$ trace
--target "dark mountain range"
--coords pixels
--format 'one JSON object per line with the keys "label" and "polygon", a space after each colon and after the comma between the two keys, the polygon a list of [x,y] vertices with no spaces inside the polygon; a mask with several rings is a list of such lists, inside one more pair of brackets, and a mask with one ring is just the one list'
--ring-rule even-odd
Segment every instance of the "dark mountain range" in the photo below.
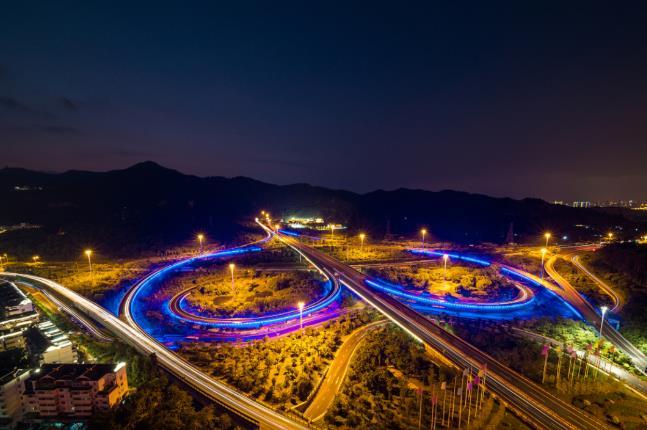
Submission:
{"label": "dark mountain range", "polygon": [[[318,215],[368,232],[374,237],[382,237],[386,234],[414,236],[422,226],[427,227],[433,238],[468,243],[503,242],[511,222],[519,240],[537,236],[546,229],[569,235],[573,241],[580,232],[586,235],[618,226],[626,230],[635,228],[636,224],[621,215],[554,205],[535,199],[517,200],[451,191],[434,192],[404,189],[359,194],[301,184],[278,186],[243,177],[230,178],[190,176],[147,161],[123,170],[103,172],[70,171],[58,174],[37,172],[14,168],[0,169],[0,225],[8,226],[24,223],[40,225],[40,229],[21,229],[0,234],[0,251],[24,256],[39,253],[52,258],[73,256],[88,245],[112,255],[130,255],[146,250],[158,250],[189,240],[199,230],[218,240],[227,241],[250,229],[249,223],[262,208],[276,215]],[[577,223],[591,228],[573,228]]]}

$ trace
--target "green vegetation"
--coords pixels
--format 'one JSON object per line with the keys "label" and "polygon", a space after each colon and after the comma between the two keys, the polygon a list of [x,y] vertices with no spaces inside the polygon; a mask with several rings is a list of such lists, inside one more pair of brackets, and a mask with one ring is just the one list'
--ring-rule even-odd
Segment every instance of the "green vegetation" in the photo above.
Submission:
{"label": "green vegetation", "polygon": [[117,363],[122,361],[127,363],[128,382],[131,392],[124,402],[109,412],[94,415],[89,425],[89,429],[114,429],[118,430],[159,428],[183,430],[198,429],[231,430],[239,428],[227,414],[217,415],[212,406],[197,408],[189,393],[169,381],[165,375],[154,365],[154,357],[145,357],[129,346],[120,341],[108,343],[97,342],[85,335],[76,335],[72,338],[78,350],[80,362]]}
{"label": "green vegetation", "polygon": [[345,336],[358,327],[367,323],[376,318],[373,312],[359,312],[328,323],[322,328],[306,328],[303,334],[299,333],[273,340],[266,339],[244,345],[238,344],[189,343],[183,345],[178,353],[207,372],[262,401],[276,405],[281,409],[287,409],[305,400],[319,381]]}
{"label": "green vegetation", "polygon": [[196,411],[193,400],[189,394],[174,384],[170,384],[167,378],[158,371],[154,371],[145,385],[141,386],[114,410],[107,413],[95,414],[89,424],[89,428],[93,430],[140,430],[157,429],[180,430],[208,429],[219,430],[230,430],[242,428],[234,423],[231,417],[225,414],[217,415],[213,406],[207,406]]}
{"label": "green vegetation", "polygon": [[550,318],[540,318],[542,319],[531,320],[520,322],[520,327],[528,330],[556,340],[566,345],[570,345],[579,350],[585,350],[588,345],[594,345],[599,348],[601,357],[613,362],[623,367],[628,371],[635,372],[634,368],[631,364],[630,358],[623,353],[617,350],[611,343],[604,341],[600,341],[598,332],[584,322],[563,318],[552,319]]}
{"label": "green vegetation", "polygon": [[415,258],[410,253],[406,252],[406,245],[401,243],[377,242],[372,241],[370,237],[366,237],[363,247],[358,236],[349,237],[335,234],[335,237],[331,239],[330,235],[325,235],[324,240],[318,241],[314,241],[309,244],[320,250],[328,253],[340,260],[351,263],[360,263],[370,261],[385,261],[405,258]]}
{"label": "green vegetation", "polygon": [[448,264],[447,270],[445,271],[442,261],[438,262],[396,267],[370,268],[366,270],[368,274],[396,284],[408,286],[424,290],[432,294],[458,298],[472,297],[493,300],[505,298],[510,299],[517,295],[517,289],[496,270],[492,268],[478,268]]}
{"label": "green vegetation", "polygon": [[626,301],[620,313],[621,321],[621,333],[643,352],[647,354],[647,313],[644,309],[647,305],[647,245],[631,243],[606,246],[594,253],[586,254],[581,258],[583,264],[604,281],[612,288],[617,289],[619,293],[626,297]]}
{"label": "green vegetation", "polygon": [[59,283],[66,287],[98,302],[104,292],[117,288],[125,283],[129,283],[140,278],[149,271],[150,267],[162,260],[156,259],[143,259],[141,260],[120,260],[97,263],[93,262],[92,266],[93,270],[90,272],[87,260],[71,261],[51,261],[36,263],[17,263],[13,262],[8,265],[7,270],[19,273],[31,274],[49,279]]}
{"label": "green vegetation", "polygon": [[608,305],[612,303],[612,299],[605,293],[600,288],[590,277],[580,271],[571,263],[560,258],[555,261],[554,269],[570,283],[595,306]]}
{"label": "green vegetation", "polygon": [[[110,342],[99,342],[82,332],[70,333],[70,338],[76,347],[79,363],[113,363],[126,362],[128,382],[131,391],[125,401],[111,411],[94,415],[88,425],[90,429],[132,430],[158,428],[183,430],[198,429],[233,430],[239,428],[227,414],[217,415],[213,407],[207,407],[197,410],[190,395],[176,385],[169,382],[164,374],[155,366],[153,358],[144,356],[128,345],[118,340]],[[76,327],[66,316],[55,309],[52,311],[48,305],[48,299],[37,291],[30,288],[30,292],[37,292],[37,296],[32,295],[35,305],[60,328],[68,330]]]}
{"label": "green vegetation", "polygon": [[[326,424],[332,428],[347,429],[351,428],[409,430],[417,429],[421,417],[422,428],[431,428],[431,397],[433,392],[438,395],[437,411],[439,415],[444,400],[449,414],[449,408],[453,401],[459,401],[453,395],[454,381],[459,388],[462,376],[454,370],[443,365],[435,364],[425,351],[424,347],[398,328],[391,324],[384,328],[368,334],[356,353],[347,377],[333,405],[325,417]],[[510,428],[526,428],[490,397],[486,397],[483,408],[479,412],[477,419],[473,414],[470,428],[485,428],[489,429]],[[420,390],[423,390],[422,415],[420,415]],[[463,426],[466,426],[467,410],[465,410],[462,419]],[[441,391],[442,382],[447,383],[445,392]],[[457,419],[458,411],[453,416]]]}
{"label": "green vegetation", "polygon": [[179,274],[168,280],[167,285],[170,291],[176,292],[194,288],[187,297],[188,303],[212,316],[233,316],[265,313],[295,308],[297,303],[301,301],[308,303],[323,295],[322,280],[312,273],[303,271],[279,272],[271,272],[236,266],[234,270],[235,281],[232,288],[231,273],[227,264],[217,264],[206,268],[202,267],[190,272]]}
{"label": "green vegetation", "polygon": [[[530,247],[512,246],[514,247],[505,247],[495,248],[495,252],[503,256],[506,263],[534,274],[539,275],[541,271],[541,250],[542,246]],[[546,258],[548,258],[550,254],[546,254]]]}
{"label": "green vegetation", "polygon": [[[628,389],[621,383],[589,366],[584,365],[582,361],[570,359],[563,349],[559,352],[552,348],[548,353],[544,387],[564,400],[570,402],[595,416],[601,421],[621,428],[630,429],[644,428],[645,422],[642,416],[647,408],[647,402]],[[542,347],[541,343],[523,338],[513,332],[510,327],[489,323],[464,323],[454,326],[454,332],[511,368],[540,384],[542,383],[545,356],[541,355]]]}

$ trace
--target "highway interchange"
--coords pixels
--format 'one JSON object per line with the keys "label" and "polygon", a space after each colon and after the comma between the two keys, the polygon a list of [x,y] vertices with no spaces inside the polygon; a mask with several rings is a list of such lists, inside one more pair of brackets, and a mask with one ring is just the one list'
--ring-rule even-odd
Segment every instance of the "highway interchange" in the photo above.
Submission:
{"label": "highway interchange", "polygon": [[[334,285],[332,291],[338,292],[341,284],[348,288],[418,340],[441,353],[460,369],[468,369],[474,373],[486,363],[488,370],[488,389],[537,427],[556,429],[596,429],[605,428],[603,424],[576,408],[562,401],[521,375],[513,371],[463,340],[443,330],[432,321],[395,298],[370,286],[367,276],[325,254],[302,243],[292,236],[283,234],[259,223],[267,233],[265,240],[274,235],[300,254]],[[131,307],[139,286],[161,274],[167,267],[150,274],[127,293],[121,307],[123,321],[93,302],[53,281],[30,275],[4,273],[0,275],[40,286],[50,298],[54,294],[57,305],[64,309],[78,320],[85,320],[79,312],[89,317],[121,339],[147,355],[155,354],[158,364],[196,390],[243,417],[257,424],[262,428],[275,429],[307,428],[307,423],[297,416],[287,416],[260,403],[240,392],[210,377],[166,348],[144,330],[132,316]],[[506,269],[552,289],[573,306],[586,318],[593,322],[600,318],[595,311],[553,268],[549,260],[546,266],[547,272],[559,285],[561,291],[534,276],[510,267]],[[638,364],[645,357],[610,326],[605,325],[605,335],[622,350],[631,351]],[[233,249],[234,253],[238,250],[259,244],[255,243]],[[62,302],[73,304],[74,309]]]}

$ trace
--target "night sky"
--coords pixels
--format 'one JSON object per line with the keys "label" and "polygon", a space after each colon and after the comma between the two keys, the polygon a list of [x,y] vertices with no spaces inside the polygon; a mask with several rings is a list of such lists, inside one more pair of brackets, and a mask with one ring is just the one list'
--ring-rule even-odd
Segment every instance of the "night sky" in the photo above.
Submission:
{"label": "night sky", "polygon": [[591,2],[514,2],[473,6],[412,6],[404,1],[389,4],[336,2],[255,3],[247,2],[213,2],[171,7],[157,1],[146,6],[25,1],[4,3],[0,15],[0,165],[55,171],[73,169],[110,170],[149,160],[196,175],[248,176],[280,184],[302,182],[363,192],[381,188],[453,189],[516,197],[534,196],[548,199],[647,199],[647,5],[637,9],[614,1],[598,7]]}

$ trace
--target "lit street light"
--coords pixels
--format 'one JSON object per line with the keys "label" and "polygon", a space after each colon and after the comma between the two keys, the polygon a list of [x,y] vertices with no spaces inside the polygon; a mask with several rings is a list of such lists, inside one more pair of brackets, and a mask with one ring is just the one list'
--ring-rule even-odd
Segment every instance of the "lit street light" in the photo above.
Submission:
{"label": "lit street light", "polygon": [[448,258],[449,260],[449,255],[447,254],[443,254],[444,267],[443,278],[445,283],[446,281],[447,264]]}
{"label": "lit street light", "polygon": [[602,316],[600,328],[599,337],[602,338],[603,327],[606,311],[607,313],[608,307],[606,306],[602,306],[601,308]]}
{"label": "lit street light", "polygon": [[235,285],[234,272],[235,266],[232,262],[231,264],[230,262],[229,267],[231,275],[232,291],[232,296],[234,293],[235,289]]}
{"label": "lit street light", "polygon": [[363,248],[364,240],[366,236],[364,233],[361,233],[359,236],[361,244],[360,248],[360,252],[363,253]]}
{"label": "lit street light", "polygon": [[421,231],[422,239],[422,246],[424,249],[425,243],[425,238],[427,231],[426,229],[422,229]]}
{"label": "lit street light", "polygon": [[544,262],[545,256],[547,252],[547,248],[542,248],[541,251],[541,257],[542,255],[541,264],[541,278],[543,281],[544,271]]}
{"label": "lit street light", "polygon": [[199,234],[198,233],[197,238],[199,242],[200,248],[200,252],[202,255],[203,251],[203,244],[204,236],[203,234]]}
{"label": "lit street light", "polygon": [[550,232],[546,232],[544,235],[545,239],[546,239],[545,246],[548,247],[548,243],[550,238],[551,238],[551,234]]}
{"label": "lit street light", "polygon": [[304,303],[305,302],[301,301],[299,303],[298,301],[298,306],[300,314],[300,331],[303,331],[303,323],[302,325],[303,318],[302,320],[303,315]]}
{"label": "lit street light", "polygon": [[89,269],[91,273],[92,271],[92,264],[91,260],[92,250],[90,249],[86,249],[84,252],[87,257],[89,265]]}
{"label": "lit street light", "polygon": [[40,259],[41,258],[37,255],[34,255],[32,258],[32,259],[34,263],[38,263]]}

